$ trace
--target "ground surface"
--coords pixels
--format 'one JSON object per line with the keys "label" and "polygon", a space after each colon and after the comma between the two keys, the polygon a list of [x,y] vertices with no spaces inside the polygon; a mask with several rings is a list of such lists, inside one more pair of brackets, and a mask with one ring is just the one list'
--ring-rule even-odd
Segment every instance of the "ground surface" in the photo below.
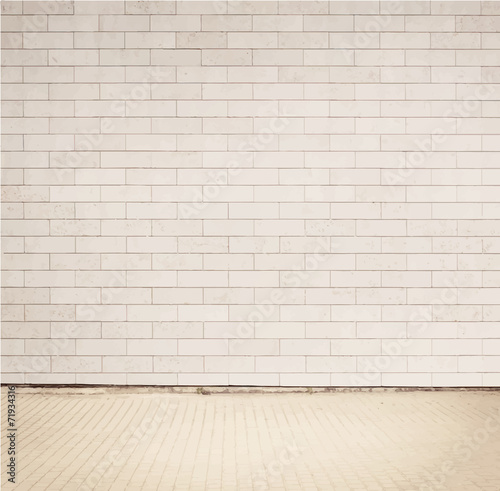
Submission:
{"label": "ground surface", "polygon": [[314,393],[219,393],[207,395],[192,393],[170,393],[161,389],[95,389],[17,388],[17,482],[15,486],[6,482],[6,386],[2,390],[2,489],[33,490],[231,490],[428,490],[500,490],[500,391],[393,391]]}

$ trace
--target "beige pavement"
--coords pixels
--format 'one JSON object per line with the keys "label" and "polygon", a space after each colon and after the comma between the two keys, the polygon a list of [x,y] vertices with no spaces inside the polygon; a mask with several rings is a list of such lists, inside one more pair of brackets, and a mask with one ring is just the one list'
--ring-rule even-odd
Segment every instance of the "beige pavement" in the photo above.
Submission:
{"label": "beige pavement", "polygon": [[2,387],[2,489],[31,490],[256,490],[443,490],[500,491],[500,391],[398,391],[392,390],[309,393],[174,393],[159,388],[70,388],[17,388],[18,472],[16,486],[6,482],[6,389]]}

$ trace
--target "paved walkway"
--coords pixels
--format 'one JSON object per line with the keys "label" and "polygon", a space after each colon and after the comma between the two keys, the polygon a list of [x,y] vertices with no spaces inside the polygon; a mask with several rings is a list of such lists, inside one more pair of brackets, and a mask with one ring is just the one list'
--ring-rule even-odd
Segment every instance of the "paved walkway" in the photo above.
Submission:
{"label": "paved walkway", "polygon": [[18,455],[18,485],[6,482],[6,390],[3,386],[2,391],[2,489],[31,490],[229,490],[412,490],[457,490],[499,491],[500,485],[500,392],[462,391],[376,391],[372,392],[225,394],[170,393],[163,389],[55,389],[17,388]]}

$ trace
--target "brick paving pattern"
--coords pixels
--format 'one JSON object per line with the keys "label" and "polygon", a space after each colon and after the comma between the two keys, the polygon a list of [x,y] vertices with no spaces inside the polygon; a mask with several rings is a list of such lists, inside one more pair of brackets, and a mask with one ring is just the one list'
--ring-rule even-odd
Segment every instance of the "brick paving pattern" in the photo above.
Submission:
{"label": "brick paving pattern", "polygon": [[[19,466],[18,485],[9,484],[2,464],[2,489],[31,490],[193,490],[360,490],[459,490],[498,491],[500,487],[500,391],[375,391],[306,393],[171,393],[164,389],[115,388],[51,389],[19,387],[17,393]],[[3,433],[2,456],[5,463],[7,441]],[[2,391],[2,409],[5,416],[6,387]]]}

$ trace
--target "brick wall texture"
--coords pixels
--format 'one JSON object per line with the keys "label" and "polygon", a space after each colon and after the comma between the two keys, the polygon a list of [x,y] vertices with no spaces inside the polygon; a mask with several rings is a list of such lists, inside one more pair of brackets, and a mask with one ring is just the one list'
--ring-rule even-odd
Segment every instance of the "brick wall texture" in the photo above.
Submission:
{"label": "brick wall texture", "polygon": [[62,384],[336,386],[500,386],[500,2],[423,2],[231,1],[227,2],[65,1],[43,2],[2,2],[3,226],[3,369],[5,382]]}

